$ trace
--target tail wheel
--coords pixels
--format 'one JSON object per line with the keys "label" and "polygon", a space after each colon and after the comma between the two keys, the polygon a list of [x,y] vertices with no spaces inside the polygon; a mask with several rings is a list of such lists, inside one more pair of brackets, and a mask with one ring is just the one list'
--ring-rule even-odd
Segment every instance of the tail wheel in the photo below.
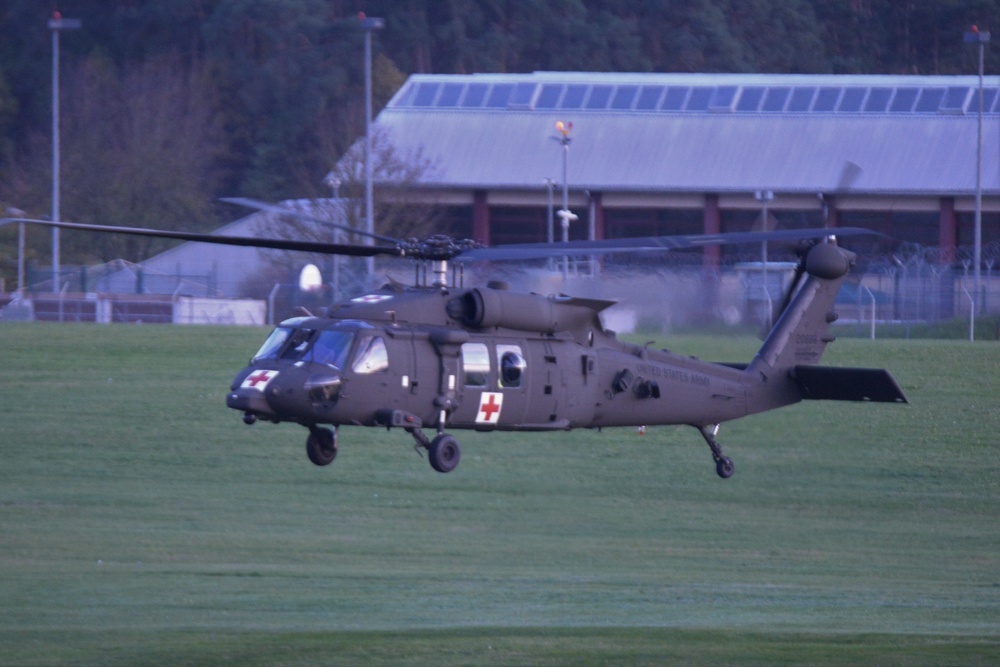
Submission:
{"label": "tail wheel", "polygon": [[717,473],[721,478],[726,479],[730,478],[734,473],[734,462],[728,457],[723,456],[716,461]]}
{"label": "tail wheel", "polygon": [[306,445],[306,449],[309,460],[317,466],[325,466],[331,464],[336,457],[338,451],[336,431],[326,428],[314,428],[310,430]]}
{"label": "tail wheel", "polygon": [[445,473],[452,471],[458,465],[461,455],[461,451],[457,440],[453,437],[447,434],[440,434],[430,443],[429,450],[429,460],[432,467],[438,472]]}

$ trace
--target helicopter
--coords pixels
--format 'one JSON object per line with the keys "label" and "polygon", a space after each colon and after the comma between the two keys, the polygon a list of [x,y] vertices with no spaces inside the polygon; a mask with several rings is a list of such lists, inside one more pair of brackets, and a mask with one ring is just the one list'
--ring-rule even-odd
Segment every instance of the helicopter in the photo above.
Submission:
{"label": "helicopter", "polygon": [[[855,228],[785,230],[493,246],[438,235],[424,240],[400,240],[333,224],[371,239],[366,245],[230,236],[16,218],[8,220],[87,231],[132,234],[190,241],[366,257],[384,255],[416,259],[423,268],[412,286],[394,282],[333,304],[319,316],[310,314],[281,321],[233,380],[225,401],[248,425],[260,421],[297,423],[307,428],[306,452],[310,462],[322,467],[334,462],[339,450],[338,429],[344,425],[401,429],[412,436],[417,452],[426,451],[431,468],[445,474],[458,467],[462,451],[454,430],[551,432],[587,428],[687,425],[696,429],[709,447],[719,478],[730,478],[736,468],[716,438],[722,423],[807,400],[830,400],[904,403],[908,401],[893,376],[885,370],[818,366],[827,345],[835,339],[828,330],[837,317],[833,307],[839,288],[856,262],[856,255],[838,245],[837,237],[875,233]],[[614,301],[513,291],[498,280],[479,287],[465,287],[461,274],[449,265],[470,262],[604,255],[624,252],[644,254],[727,243],[769,241],[805,242],[779,315],[754,358],[746,364],[714,363],[624,341],[603,326],[599,315]],[[234,203],[286,215],[312,219],[274,204],[243,199],[229,199]]]}

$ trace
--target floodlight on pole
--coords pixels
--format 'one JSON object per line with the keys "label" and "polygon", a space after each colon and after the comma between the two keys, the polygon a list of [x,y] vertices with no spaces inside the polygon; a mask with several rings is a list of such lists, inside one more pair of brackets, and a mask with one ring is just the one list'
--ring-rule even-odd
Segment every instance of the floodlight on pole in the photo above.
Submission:
{"label": "floodlight on pole", "polygon": [[[773,310],[772,303],[768,287],[768,245],[766,240],[761,243],[761,261],[762,295],[767,308],[764,325],[769,328],[773,325]],[[770,231],[769,226],[769,216],[768,205],[774,198],[774,192],[767,190],[766,191],[755,191],[755,199],[761,203],[762,207],[762,220],[761,231]]]}
{"label": "floodlight on pole", "polygon": [[[372,139],[371,131],[372,109],[372,80],[371,76],[372,58],[372,32],[385,28],[385,18],[367,17],[363,11],[358,13],[358,25],[364,32],[364,68],[365,90],[365,180],[366,188],[365,195],[366,229],[369,235],[374,234]],[[366,260],[366,278],[371,284],[374,273],[374,258],[369,256]],[[365,243],[373,243],[370,235]]]}
{"label": "floodlight on pole", "polygon": [[[563,185],[562,202],[562,209],[557,212],[561,222],[562,234],[562,242],[568,242],[570,222],[579,218],[569,210],[568,201],[568,157],[571,140],[569,135],[573,127],[572,122],[558,121],[555,126],[561,136],[556,138],[560,143],[563,149],[562,174]],[[568,277],[569,257],[563,257],[563,275],[564,279]]]}
{"label": "floodlight on pole", "polygon": [[[80,29],[82,25],[82,19],[71,19],[62,17],[60,12],[56,11],[48,21],[48,26],[52,33],[52,170],[52,221],[60,221],[60,147],[59,124],[59,35],[62,30],[69,30]],[[52,292],[59,292],[60,266],[60,236],[58,227],[52,227],[52,273],[53,281]]]}
{"label": "floodlight on pole", "polygon": [[975,207],[974,236],[974,295],[973,308],[980,297],[981,283],[982,221],[982,164],[983,142],[983,90],[984,68],[984,48],[990,41],[990,33],[980,31],[977,26],[973,25],[970,30],[964,33],[963,38],[964,43],[978,44],[978,122],[976,164],[976,184]]}

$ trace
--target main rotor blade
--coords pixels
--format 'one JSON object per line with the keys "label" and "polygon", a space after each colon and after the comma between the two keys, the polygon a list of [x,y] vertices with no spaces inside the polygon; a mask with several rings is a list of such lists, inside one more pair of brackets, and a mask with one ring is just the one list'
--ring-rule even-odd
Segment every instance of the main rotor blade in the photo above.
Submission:
{"label": "main rotor blade", "polygon": [[178,231],[127,227],[108,226],[69,222],[14,218],[0,219],[0,224],[11,222],[21,222],[73,230],[134,235],[223,245],[299,251],[336,255],[367,257],[381,255],[402,256],[402,251],[395,246],[376,246],[349,244],[341,244],[307,241],[216,235]]}
{"label": "main rotor blade", "polygon": [[835,236],[875,235],[887,238],[884,234],[861,228],[823,228],[819,229],[801,229],[752,232],[738,232],[702,235],[685,235],[610,239],[589,241],[583,240],[545,244],[515,244],[474,249],[463,253],[455,258],[456,262],[521,260],[628,253],[651,253],[718,245],[787,241],[797,241]]}
{"label": "main rotor blade", "polygon": [[235,198],[222,198],[220,201],[280,215],[285,215],[339,229],[355,234],[392,244],[398,243],[397,239],[357,229],[347,225],[338,224],[332,221],[314,217],[270,203],[254,199],[237,197]]}

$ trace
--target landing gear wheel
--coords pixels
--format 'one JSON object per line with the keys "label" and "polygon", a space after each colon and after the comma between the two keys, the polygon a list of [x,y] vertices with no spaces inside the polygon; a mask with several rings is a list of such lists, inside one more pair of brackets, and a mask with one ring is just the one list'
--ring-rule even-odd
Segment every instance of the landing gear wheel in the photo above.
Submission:
{"label": "landing gear wheel", "polygon": [[723,454],[722,448],[715,437],[720,425],[716,424],[711,426],[700,426],[696,427],[699,431],[712,451],[713,458],[716,463],[717,474],[724,479],[730,478],[734,473],[734,464],[732,460]]}
{"label": "landing gear wheel", "polygon": [[453,470],[458,465],[461,455],[460,447],[456,439],[448,434],[439,434],[430,444],[429,449],[429,460],[432,467],[437,471],[443,473],[447,473]]}
{"label": "landing gear wheel", "polygon": [[716,461],[717,473],[721,478],[726,479],[730,478],[734,473],[734,462],[728,457],[721,457]]}
{"label": "landing gear wheel", "polygon": [[306,445],[306,449],[309,460],[317,466],[326,466],[333,462],[338,452],[336,431],[326,428],[314,428],[310,430]]}

